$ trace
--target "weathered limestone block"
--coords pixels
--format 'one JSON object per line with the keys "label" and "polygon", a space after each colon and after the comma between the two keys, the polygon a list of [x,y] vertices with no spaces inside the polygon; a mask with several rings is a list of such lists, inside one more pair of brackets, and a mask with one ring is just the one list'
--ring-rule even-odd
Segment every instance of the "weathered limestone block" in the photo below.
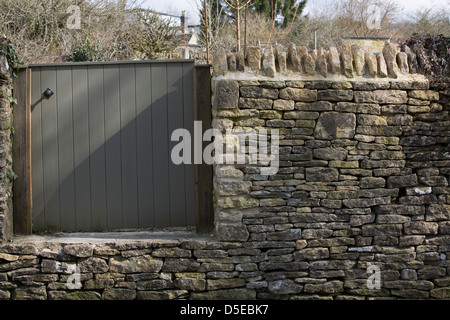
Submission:
{"label": "weathered limestone block", "polygon": [[246,282],[244,279],[240,279],[232,278],[230,279],[208,279],[207,282],[207,290],[211,290],[211,291],[215,290],[224,289],[237,288],[245,286]]}
{"label": "weathered limestone block", "polygon": [[12,295],[12,299],[15,300],[46,300],[47,298],[46,286],[42,285],[40,286],[24,287],[20,287],[15,289]]}
{"label": "weathered limestone block", "polygon": [[109,259],[110,272],[125,273],[142,273],[149,272],[147,273],[155,272],[159,272],[163,265],[163,260],[158,258],[154,258],[148,255],[141,256],[127,258],[119,257],[113,257]]}
{"label": "weathered limestone block", "polygon": [[225,49],[221,48],[218,48],[216,52],[214,53],[212,63],[213,71],[215,76],[219,76],[224,75],[228,72],[228,66],[227,55]]}
{"label": "weathered limestone block", "polygon": [[9,262],[16,261],[18,260],[20,256],[18,255],[13,255],[6,253],[0,253],[0,260],[8,261]]}
{"label": "weathered limestone block", "polygon": [[[351,269],[356,265],[356,261],[346,260],[321,260],[319,261],[314,261],[310,263],[310,270],[340,270],[338,269],[346,270]],[[350,244],[345,241],[346,238],[341,239],[337,238],[333,239],[329,239],[333,241],[330,242],[339,242],[340,239],[344,243]]]}
{"label": "weathered limestone block", "polygon": [[161,271],[164,272],[196,272],[199,270],[201,263],[194,259],[180,258],[166,258],[162,267]]}
{"label": "weathered limestone block", "polygon": [[277,70],[280,74],[285,75],[287,71],[287,54],[288,54],[284,46],[280,44],[276,46],[275,51],[277,66]]}
{"label": "weathered limestone block", "polygon": [[377,90],[373,91],[354,91],[354,98],[355,102],[359,103],[392,104],[404,104],[408,102],[408,95],[406,91],[398,90]]}
{"label": "weathered limestone block", "polygon": [[405,157],[404,153],[400,151],[379,150],[378,150],[376,151],[372,151],[370,154],[370,159],[379,160],[393,160],[404,159]]}
{"label": "weathered limestone block", "polygon": [[297,283],[290,279],[285,279],[281,280],[278,280],[269,282],[268,285],[268,291],[274,294],[296,294],[301,292],[303,288],[303,285]]}
{"label": "weathered limestone block", "polygon": [[313,152],[314,158],[318,159],[327,160],[343,160],[347,157],[347,153],[346,149],[342,148],[318,148],[313,150]]}
{"label": "weathered limestone block", "polygon": [[279,231],[267,232],[267,240],[272,241],[285,241],[296,240],[301,239],[302,234],[301,233],[301,229],[287,229],[289,230]]}
{"label": "weathered limestone block", "polygon": [[438,299],[449,299],[450,297],[450,286],[448,287],[432,289],[430,292],[430,296],[433,298]]}
{"label": "weathered limestone block", "polygon": [[215,82],[215,86],[213,102],[213,107],[220,109],[233,109],[238,107],[239,101],[239,86],[237,81],[227,80],[220,80]]}
{"label": "weathered limestone block", "polygon": [[245,196],[235,196],[233,197],[223,197],[219,198],[217,202],[217,206],[224,209],[229,208],[247,208],[258,207],[259,205],[259,200],[255,199]]}
{"label": "weathered limestone block", "polygon": [[360,49],[358,45],[353,45],[351,48],[352,51],[354,68],[356,75],[360,76],[364,75],[365,69],[365,58],[364,51]]}
{"label": "weathered limestone block", "polygon": [[218,238],[222,241],[231,241],[244,242],[248,240],[249,234],[249,233],[245,225],[238,223],[218,223],[216,226],[216,232],[218,236]]}
{"label": "weathered limestone block", "polygon": [[252,47],[247,47],[247,61],[249,68],[251,72],[257,75],[259,75],[259,74],[261,67],[261,51],[259,47],[251,46]]}
{"label": "weathered limestone block", "polygon": [[281,89],[279,93],[279,97],[282,99],[289,100],[293,100],[299,102],[313,102],[317,101],[317,90],[301,89],[288,87],[288,88]]}
{"label": "weathered limestone block", "polygon": [[403,146],[414,147],[427,146],[436,144],[436,138],[434,137],[423,136],[417,135],[413,135],[407,137],[401,138],[399,144]]}
{"label": "weathered limestone block", "polygon": [[344,291],[343,284],[343,282],[338,280],[334,280],[321,284],[305,284],[304,291],[304,292],[309,293],[320,293],[327,294],[336,295]]}
{"label": "weathered limestone block", "polygon": [[316,63],[312,56],[307,53],[303,56],[303,60],[302,58],[304,72],[308,75],[315,75],[316,73]]}
{"label": "weathered limestone block", "polygon": [[339,177],[339,173],[337,169],[333,168],[328,168],[314,167],[312,168],[306,168],[305,172],[306,174],[306,181],[317,182],[324,182],[337,181]]}
{"label": "weathered limestone block", "polygon": [[137,294],[136,295],[136,290],[132,289],[120,288],[106,288],[103,292],[102,296],[102,300],[119,300],[123,301],[128,300],[133,300],[136,298]]}
{"label": "weathered limestone block", "polygon": [[433,221],[450,220],[450,205],[446,204],[431,204],[427,209],[426,221]]}
{"label": "weathered limestone block", "polygon": [[390,198],[388,197],[380,197],[376,198],[370,198],[350,199],[344,199],[343,202],[344,206],[348,208],[358,208],[371,207],[381,205],[385,205],[390,203]]}
{"label": "weathered limestone block", "polygon": [[295,121],[291,120],[280,120],[274,119],[276,120],[270,120],[266,121],[266,126],[272,128],[292,128],[296,126]]}
{"label": "weathered limestone block", "polygon": [[435,266],[428,266],[423,268],[422,268],[417,271],[418,277],[420,279],[434,279],[444,277],[446,274],[446,269],[441,267]]}
{"label": "weathered limestone block", "polygon": [[294,257],[296,261],[311,260],[317,260],[328,259],[329,257],[329,249],[327,248],[308,248],[300,250],[294,253]]}
{"label": "weathered limestone block", "polygon": [[70,244],[64,246],[64,253],[73,256],[81,258],[84,258],[92,256],[93,252],[93,246],[89,244]]}
{"label": "weathered limestone block", "polygon": [[290,43],[288,47],[288,56],[287,63],[288,68],[292,70],[294,72],[301,72],[302,70],[301,64],[301,60],[298,54],[297,49],[295,44],[291,43]]}
{"label": "weathered limestone block", "polygon": [[239,98],[238,107],[244,109],[250,109],[265,110],[272,109],[273,104],[273,100],[272,99],[268,99],[260,98],[262,99],[256,98]]}
{"label": "weathered limestone block", "polygon": [[368,73],[374,78],[376,77],[378,73],[378,69],[377,58],[375,54],[366,52],[364,56],[365,61],[365,65],[367,66]]}
{"label": "weathered limestone block", "polygon": [[351,139],[355,136],[356,120],[356,115],[352,113],[325,112],[324,112],[320,116],[317,123],[315,130],[314,135],[316,139],[323,139],[327,140],[336,139]]}
{"label": "weathered limestone block", "polygon": [[184,249],[175,247],[171,248],[158,248],[152,251],[152,253],[151,253],[153,257],[174,258],[190,258],[192,255],[191,250]]}
{"label": "weathered limestone block", "polygon": [[267,77],[274,77],[276,73],[275,57],[274,55],[272,46],[268,47],[263,50],[262,61],[262,69],[264,73]]}
{"label": "weathered limestone block", "polygon": [[240,72],[245,72],[245,60],[244,51],[242,50],[236,53],[236,70]]}
{"label": "weathered limestone block", "polygon": [[378,54],[377,55],[377,72],[379,77],[382,78],[386,78],[388,75],[388,71],[385,59],[382,53]]}
{"label": "weathered limestone block", "polygon": [[75,269],[75,264],[73,263],[61,262],[53,260],[47,259],[43,259],[41,263],[41,272],[44,273],[59,273],[72,274]]}
{"label": "weathered limestone block", "polygon": [[387,41],[383,49],[383,55],[385,59],[387,67],[389,77],[394,78],[398,78],[399,68],[398,70],[397,61],[397,50],[396,46],[388,41]]}
{"label": "weathered limestone block", "polygon": [[357,119],[358,125],[369,126],[387,126],[387,121],[382,117],[374,115],[360,114],[357,117]]}
{"label": "weathered limestone block", "polygon": [[340,55],[336,47],[330,47],[328,53],[328,69],[330,73],[335,74],[339,74],[341,69]]}
{"label": "weathered limestone block", "polygon": [[350,220],[350,225],[355,227],[356,226],[361,226],[366,224],[373,223],[375,220],[375,215],[351,215]]}
{"label": "weathered limestone block", "polygon": [[412,90],[408,92],[408,95],[409,97],[421,100],[430,101],[438,101],[439,99],[439,92],[438,92],[431,90]]}
{"label": "weathered limestone block", "polygon": [[354,74],[353,73],[353,60],[352,51],[350,45],[344,45],[343,47],[342,45],[340,56],[342,73],[348,78],[353,78]]}
{"label": "weathered limestone block", "polygon": [[223,180],[217,185],[217,191],[219,196],[230,196],[244,194],[249,194],[252,183],[249,181],[235,181],[231,180],[227,181]]}
{"label": "weathered limestone block", "polygon": [[434,222],[416,221],[412,221],[404,224],[404,230],[406,234],[421,235],[435,235],[438,233],[438,229],[439,225],[438,224]]}
{"label": "weathered limestone block", "polygon": [[206,288],[206,284],[205,275],[200,273],[176,273],[175,276],[177,277],[174,281],[174,286],[179,289],[182,289],[195,292],[204,291]]}
{"label": "weathered limestone block", "polygon": [[363,189],[376,188],[384,188],[386,183],[385,179],[384,179],[380,177],[365,177],[361,179],[360,187]]}
{"label": "weathered limestone block", "polygon": [[327,54],[321,49],[318,56],[316,60],[316,68],[319,74],[323,76],[323,77],[327,77],[328,66],[327,59]]}
{"label": "weathered limestone block", "polygon": [[403,52],[399,52],[397,55],[397,64],[402,74],[406,74],[409,72],[408,59],[408,58],[407,54]]}
{"label": "weathered limestone block", "polygon": [[274,100],[273,105],[273,109],[276,110],[285,111],[294,110],[295,106],[295,102],[292,100],[286,100],[280,99],[278,100]]}
{"label": "weathered limestone block", "polygon": [[277,99],[278,97],[278,89],[263,88],[259,86],[242,86],[241,85],[240,90],[241,97],[248,98],[260,98]]}
{"label": "weathered limestone block", "polygon": [[226,132],[227,129],[232,129],[234,125],[234,123],[232,120],[224,119],[213,119],[212,122],[212,127],[217,129],[221,131],[222,132]]}
{"label": "weathered limestone block", "polygon": [[332,160],[331,162],[330,160],[328,166],[332,168],[358,168],[359,166],[359,162],[357,161],[348,161]]}
{"label": "weathered limestone block", "polygon": [[232,72],[236,72],[237,68],[237,65],[236,54],[231,52],[228,52],[227,56],[228,70],[228,71]]}
{"label": "weathered limestone block", "polygon": [[297,52],[300,59],[301,63],[304,63],[304,57],[308,55],[309,55],[308,50],[309,49],[305,46],[299,46],[301,47],[297,47]]}
{"label": "weathered limestone block", "polygon": [[105,260],[100,258],[95,257],[91,257],[89,258],[84,260],[79,263],[80,272],[104,273],[108,271],[109,267]]}
{"label": "weathered limestone block", "polygon": [[311,120],[315,120],[319,118],[319,113],[317,112],[313,112],[295,111],[284,112],[284,118],[287,119],[294,119]]}
{"label": "weathered limestone block", "polygon": [[319,90],[318,93],[318,100],[331,101],[349,101],[353,100],[353,91],[351,90],[338,90],[331,89],[327,90]]}
{"label": "weathered limestone block", "polygon": [[338,102],[336,106],[335,107],[335,111],[340,112],[358,113],[367,114],[372,114],[377,115],[381,114],[381,109],[380,105],[376,104],[356,103],[342,102]]}
{"label": "weathered limestone block", "polygon": [[356,90],[363,91],[370,91],[383,89],[384,90],[390,89],[390,83],[385,81],[366,81],[362,82],[355,82],[352,87]]}
{"label": "weathered limestone block", "polygon": [[407,54],[407,60],[409,68],[409,73],[413,74],[418,72],[419,66],[418,68],[417,55],[414,53],[415,52],[408,47],[409,46],[403,45],[401,50]]}
{"label": "weathered limestone block", "polygon": [[414,120],[413,116],[405,114],[396,114],[395,116],[387,117],[386,116],[386,120],[389,125],[394,125],[409,126],[413,125]]}
{"label": "weathered limestone block", "polygon": [[403,225],[401,224],[369,224],[371,225],[366,225],[362,226],[362,235],[365,236],[401,236],[402,234]]}

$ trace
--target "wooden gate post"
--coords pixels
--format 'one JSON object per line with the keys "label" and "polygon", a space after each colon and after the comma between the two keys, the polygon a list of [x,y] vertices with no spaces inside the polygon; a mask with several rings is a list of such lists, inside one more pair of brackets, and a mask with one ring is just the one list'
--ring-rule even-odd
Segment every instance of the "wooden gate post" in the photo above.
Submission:
{"label": "wooden gate post", "polygon": [[[195,165],[195,174],[196,224],[198,233],[210,233],[213,229],[214,225],[213,198],[213,169],[211,165],[205,164],[202,160],[202,164]],[[211,65],[196,65],[194,75],[194,103],[195,121],[202,121],[202,135],[207,130],[211,128],[212,117],[211,106]],[[203,150],[211,142],[203,142],[202,149]]]}
{"label": "wooden gate post", "polygon": [[32,213],[31,180],[31,84],[31,70],[27,68],[21,68],[13,82],[13,95],[18,104],[13,107],[13,125],[14,129],[13,140],[13,171],[19,176],[13,183],[13,225],[15,234],[32,234]]}

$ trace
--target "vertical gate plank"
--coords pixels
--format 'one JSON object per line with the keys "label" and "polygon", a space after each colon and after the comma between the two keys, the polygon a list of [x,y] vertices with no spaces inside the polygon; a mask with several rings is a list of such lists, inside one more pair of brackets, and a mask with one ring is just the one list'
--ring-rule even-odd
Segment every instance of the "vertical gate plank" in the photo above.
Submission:
{"label": "vertical gate plank", "polygon": [[76,205],[76,229],[80,231],[91,231],[91,193],[90,178],[89,157],[90,153],[89,146],[89,121],[87,75],[87,70],[85,66],[73,66],[73,114],[74,136],[75,191]]}
{"label": "vertical gate plank", "polygon": [[70,66],[63,68],[58,68],[57,71],[56,95],[55,96],[58,108],[58,143],[59,177],[60,201],[61,230],[73,230],[76,224],[75,201],[74,160],[73,130],[72,109],[72,90],[67,90],[67,88],[72,88],[72,70]]}
{"label": "vertical gate plank", "polygon": [[104,119],[105,115],[104,98],[103,100],[104,93],[103,82],[104,84],[103,71],[103,66],[88,66],[88,88],[89,110],[89,129],[90,151],[90,171],[91,199],[92,215],[91,219],[92,223],[92,231],[96,231],[105,230],[107,225],[106,210],[105,161],[105,149],[104,145],[105,139],[105,126]]}
{"label": "vertical gate plank", "polygon": [[[190,63],[183,63],[183,72],[181,77],[183,85],[183,100],[184,110],[183,114],[185,127],[191,134],[192,139],[191,152],[193,156],[194,132],[194,108],[194,87],[193,83],[194,79],[194,64]],[[185,188],[186,210],[185,208],[186,222],[185,222],[187,226],[196,226],[195,215],[195,176],[194,178],[195,170],[195,164],[185,166]]]}
{"label": "vertical gate plank", "polygon": [[42,128],[41,124],[42,112],[42,104],[40,101],[42,92],[41,89],[41,68],[35,68],[32,70],[31,81],[31,103],[32,117],[31,121],[32,141],[32,187],[33,209],[33,228],[39,230],[43,230],[45,225],[45,218],[44,181],[42,155]]}
{"label": "vertical gate plank", "polygon": [[[184,128],[183,113],[184,115],[183,86],[182,80],[183,70],[183,65],[180,63],[167,64],[167,79],[168,87],[167,96],[168,102],[167,106],[168,114],[168,129],[169,141],[171,135],[174,130]],[[186,223],[186,218],[185,213],[186,209],[185,192],[185,181],[184,183],[185,167],[183,164],[179,165],[175,165],[171,159],[169,161],[169,186],[170,190],[169,194],[170,208],[170,216],[171,226],[184,226]],[[170,142],[169,155],[174,145],[179,144],[176,142]]]}
{"label": "vertical gate plank", "polygon": [[137,159],[138,177],[139,221],[139,227],[154,227],[154,210],[153,205],[154,201],[153,194],[153,162],[152,119],[152,113],[151,103],[152,99],[151,90],[152,85],[151,78],[151,66],[148,64],[136,64],[136,109],[137,115],[136,119],[137,131]]}
{"label": "vertical gate plank", "polygon": [[106,179],[107,218],[107,223],[108,229],[112,230],[121,228],[123,224],[122,211],[122,177],[121,173],[122,163],[121,159],[120,118],[120,97],[119,74],[119,69],[118,65],[104,65],[104,75],[105,81],[104,85],[105,97],[105,143],[106,161],[105,165]]}
{"label": "vertical gate plank", "polygon": [[122,184],[127,187],[122,189],[123,205],[123,216],[124,228],[132,228],[138,225],[137,185],[136,150],[136,114],[135,97],[136,93],[135,76],[135,69],[133,64],[120,65],[120,93],[121,115],[121,134],[122,156]]}
{"label": "vertical gate plank", "polygon": [[[58,146],[58,120],[56,104],[56,97],[54,96],[49,99],[42,100],[42,116],[43,158],[44,191],[45,209],[45,222],[47,230],[60,230],[59,183]],[[55,91],[56,85],[56,68],[45,68],[41,70],[41,81],[44,91],[47,87]],[[62,91],[60,94],[64,94]]]}
{"label": "vertical gate plank", "polygon": [[167,72],[166,63],[159,63],[152,65],[152,121],[153,151],[153,160],[154,168],[153,175],[154,191],[155,207],[155,225],[158,226],[170,225],[169,189],[169,152],[168,148],[170,137],[168,133],[167,120],[168,115],[167,112]]}

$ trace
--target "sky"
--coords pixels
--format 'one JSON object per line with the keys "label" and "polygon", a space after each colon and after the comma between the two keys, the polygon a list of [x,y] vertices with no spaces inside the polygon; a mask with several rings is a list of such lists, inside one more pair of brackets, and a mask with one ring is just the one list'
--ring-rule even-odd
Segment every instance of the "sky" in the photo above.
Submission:
{"label": "sky", "polygon": [[[178,15],[181,15],[181,10],[186,10],[189,19],[188,24],[198,24],[198,8],[199,0],[137,0],[137,3],[143,3],[143,7],[149,7],[156,11]],[[414,12],[421,9],[440,6],[448,6],[450,9],[450,0],[392,0],[401,8],[403,8],[405,13]],[[309,0],[306,8],[306,12],[314,6],[326,6],[334,2],[336,0]]]}

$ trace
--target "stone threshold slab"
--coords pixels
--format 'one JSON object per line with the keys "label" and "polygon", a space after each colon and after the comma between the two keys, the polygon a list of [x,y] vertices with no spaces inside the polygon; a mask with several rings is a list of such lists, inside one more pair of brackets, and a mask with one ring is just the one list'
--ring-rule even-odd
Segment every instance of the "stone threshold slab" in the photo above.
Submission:
{"label": "stone threshold slab", "polygon": [[207,241],[215,241],[213,235],[203,234],[196,233],[195,228],[192,230],[188,229],[178,230],[165,229],[161,230],[139,231],[96,232],[90,232],[60,233],[46,234],[20,235],[15,236],[8,242],[13,243],[70,243],[83,243],[98,244],[116,242],[157,241],[157,242],[164,241],[190,240]]}

